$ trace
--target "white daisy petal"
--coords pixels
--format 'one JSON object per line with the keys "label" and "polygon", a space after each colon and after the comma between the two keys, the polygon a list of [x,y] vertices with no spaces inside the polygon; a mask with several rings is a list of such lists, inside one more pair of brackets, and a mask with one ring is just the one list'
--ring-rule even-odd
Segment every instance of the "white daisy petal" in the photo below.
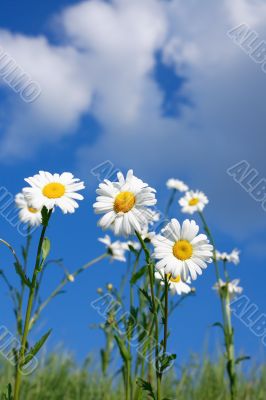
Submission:
{"label": "white daisy petal", "polygon": [[171,273],[175,279],[179,274],[185,281],[190,275],[193,280],[197,278],[197,276],[202,274],[202,269],[205,269],[208,263],[212,261],[213,247],[209,242],[206,236],[201,234],[197,235],[199,228],[195,221],[185,220],[182,225],[181,229],[178,220],[172,219],[162,231],[160,235],[156,235],[152,240],[152,244],[154,245],[154,257],[158,260],[156,264],[156,269],[163,269],[165,273]]}
{"label": "white daisy petal", "polygon": [[192,214],[195,212],[203,211],[204,208],[208,203],[209,202],[207,197],[203,192],[199,191],[188,191],[184,194],[186,195],[180,199],[179,203],[181,207],[181,211],[184,213]]}
{"label": "white daisy petal", "polygon": [[224,282],[223,280],[219,279],[219,280],[212,288],[218,292],[224,292],[228,291],[229,295],[231,299],[235,297],[243,292],[243,288],[239,286],[238,286],[240,281],[239,279],[235,279],[229,282]]}
{"label": "white daisy petal", "polygon": [[56,206],[62,209],[63,213],[73,213],[78,206],[78,203],[74,200],[82,200],[83,196],[76,191],[84,189],[84,183],[79,181],[79,179],[73,179],[73,173],[65,172],[60,175],[58,173],[52,174],[47,171],[38,171],[40,173],[24,180],[31,186],[23,189],[23,193],[28,203],[29,204],[36,208],[41,209],[45,206],[48,209],[52,209]]}
{"label": "white daisy petal", "polygon": [[174,294],[179,294],[177,295],[187,294],[191,292],[191,287],[188,285],[192,282],[188,279],[184,281],[182,280],[180,274],[175,277],[173,277],[170,273],[169,275],[166,271],[162,271],[158,272],[156,271],[154,275],[157,280],[159,280],[161,285],[164,286],[165,284],[165,275],[167,275],[169,288],[173,295]]}
{"label": "white daisy petal", "polygon": [[33,227],[36,226],[36,227],[40,225],[42,220],[42,217],[40,208],[34,208],[28,203],[26,198],[25,197],[22,193],[16,194],[15,201],[16,206],[19,210],[19,219],[24,223],[28,224]]}
{"label": "white daisy petal", "polygon": [[133,170],[129,170],[125,177],[120,171],[117,175],[118,182],[111,182],[106,180],[100,184],[98,189],[96,190],[97,196],[95,204],[93,206],[96,214],[108,214],[112,212],[112,224],[106,223],[106,220],[103,216],[99,225],[111,228],[116,235],[121,235],[128,236],[132,234],[136,231],[140,233],[147,228],[148,224],[153,222],[154,218],[154,214],[148,211],[148,207],[151,207],[156,204],[155,191],[140,179],[133,175]]}
{"label": "white daisy petal", "polygon": [[180,192],[184,192],[188,191],[189,188],[188,187],[183,181],[176,179],[170,178],[172,179],[168,179],[168,181],[166,183],[167,188],[170,189],[176,190]]}

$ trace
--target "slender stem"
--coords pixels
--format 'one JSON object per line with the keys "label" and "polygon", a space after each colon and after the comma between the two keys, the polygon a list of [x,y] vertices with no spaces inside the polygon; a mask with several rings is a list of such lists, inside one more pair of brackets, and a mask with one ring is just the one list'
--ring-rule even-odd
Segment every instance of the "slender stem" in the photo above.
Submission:
{"label": "slender stem", "polygon": [[[43,310],[50,302],[64,287],[68,282],[69,284],[69,280],[66,276],[53,291],[50,295],[38,308],[30,320],[29,329],[31,329],[33,325],[36,321],[38,317]],[[103,254],[103,255],[97,257],[84,265],[71,274],[74,278],[86,270],[91,266],[95,264],[105,258],[109,256],[108,252]]]}
{"label": "slender stem", "polygon": [[175,189],[173,189],[170,197],[165,210],[165,217],[168,217],[169,216],[169,212],[174,200],[177,190]]}
{"label": "slender stem", "polygon": [[[136,272],[142,250],[142,247],[138,252],[136,256],[136,258],[133,267],[131,276],[135,276],[134,275]],[[134,305],[134,285],[130,283],[130,310]]]}
{"label": "slender stem", "polygon": [[[25,284],[21,279],[21,290],[19,296],[18,306],[17,315],[17,330],[20,337],[21,339],[22,335],[21,328],[22,316],[22,309],[24,296],[25,288]],[[28,256],[30,247],[31,239],[31,229],[30,225],[28,225],[27,234],[26,245],[23,251],[24,264],[23,271],[26,275],[27,270]]]}
{"label": "slender stem", "polygon": [[232,325],[231,313],[230,304],[230,295],[228,286],[230,281],[230,278],[226,266],[226,261],[224,260],[223,264],[226,281],[225,309],[226,323],[226,341],[225,339],[227,355],[228,362],[228,366],[227,370],[230,384],[230,388],[231,400],[235,400],[237,395],[237,377],[235,369],[235,360],[234,337],[234,333]]}
{"label": "slender stem", "polygon": [[216,257],[216,248],[214,240],[210,230],[208,226],[204,216],[202,212],[199,212],[199,215],[202,221],[204,228],[205,231],[213,247],[213,262],[215,266],[216,279],[218,284],[219,284],[220,278],[219,268],[218,263]]}
{"label": "slender stem", "polygon": [[[133,398],[134,390],[132,376],[132,358],[131,356],[128,362],[129,364],[129,376],[130,392],[130,396],[131,400]],[[142,250],[142,247],[137,253],[135,261],[133,267],[131,276],[133,277],[136,272]],[[130,313],[134,305],[134,284],[130,283]],[[128,350],[130,355],[131,355],[131,351],[130,340],[133,334],[134,330],[134,328],[132,328],[128,336]]]}
{"label": "slender stem", "polygon": [[43,226],[41,234],[39,241],[37,253],[36,258],[35,266],[31,283],[27,306],[25,321],[21,343],[16,371],[15,381],[14,396],[14,400],[19,400],[20,387],[21,381],[21,369],[23,366],[24,359],[27,342],[28,334],[33,302],[37,279],[38,274],[41,261],[41,255],[42,247],[46,231],[52,211],[51,209],[48,214],[48,219],[47,223]]}
{"label": "slender stem", "polygon": [[164,313],[165,311],[164,320],[164,341],[163,343],[164,353],[166,353],[167,346],[168,332],[168,308],[169,290],[169,284],[167,275],[165,275],[165,295],[164,293],[165,304]]}
{"label": "slender stem", "polygon": [[[166,353],[167,348],[168,330],[168,308],[169,290],[169,281],[167,276],[165,273],[164,282],[165,289],[164,292],[164,330],[163,347],[163,351],[165,355]],[[160,373],[160,380],[162,380],[162,373]]]}
{"label": "slender stem", "polygon": [[218,286],[218,290],[221,303],[223,319],[224,323],[224,335],[227,357],[228,364],[227,365],[227,371],[229,379],[230,387],[231,400],[236,400],[237,392],[237,376],[235,370],[235,355],[234,346],[233,331],[231,319],[230,302],[230,297],[228,289],[228,284],[230,281],[228,273],[226,267],[226,262],[223,263],[224,273],[226,281],[226,294],[223,293],[220,283],[220,276],[218,263],[216,257],[216,249],[214,240],[210,230],[204,217],[202,212],[199,212],[200,217],[204,226],[205,231],[210,241],[213,246],[213,261],[215,266],[216,278]]}
{"label": "slender stem", "polygon": [[159,324],[156,304],[154,288],[154,278],[153,263],[151,259],[149,251],[145,243],[140,234],[136,230],[136,234],[145,254],[145,257],[147,265],[148,265],[149,279],[151,294],[152,306],[153,312],[155,319],[155,335],[156,347],[155,351],[156,361],[156,372],[157,392],[157,400],[161,400],[161,384],[159,366]]}

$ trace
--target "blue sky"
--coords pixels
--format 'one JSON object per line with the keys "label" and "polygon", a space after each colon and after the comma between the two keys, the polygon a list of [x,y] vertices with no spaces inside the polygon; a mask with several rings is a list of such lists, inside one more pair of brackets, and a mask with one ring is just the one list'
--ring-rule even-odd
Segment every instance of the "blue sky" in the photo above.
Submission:
{"label": "blue sky", "polygon": [[[232,277],[239,277],[247,295],[258,306],[261,313],[265,313],[265,211],[226,172],[227,168],[244,159],[259,172],[260,179],[265,177],[265,88],[266,74],[225,34],[228,30],[242,23],[257,31],[261,40],[266,39],[266,31],[263,25],[266,10],[262,3],[252,3],[242,0],[235,2],[223,1],[217,4],[208,0],[203,4],[173,0],[168,2],[151,0],[97,2],[49,1],[40,4],[29,0],[18,2],[10,1],[2,5],[0,19],[0,45],[41,85],[42,93],[34,104],[24,104],[17,94],[0,81],[0,142],[1,184],[15,195],[24,186],[23,179],[42,169],[53,172],[70,171],[86,181],[85,199],[76,214],[64,216],[59,212],[55,213],[49,235],[52,241],[52,257],[63,257],[67,267],[71,270],[101,253],[103,249],[97,238],[103,235],[96,225],[97,219],[92,210],[98,180],[89,172],[93,167],[107,160],[124,171],[132,167],[136,174],[158,190],[158,208],[164,209],[168,194],[164,183],[168,177],[181,178],[193,188],[199,188],[206,192],[210,200],[206,213],[214,231],[219,249],[229,251],[236,247],[241,249],[241,265],[231,267]],[[36,337],[45,329],[53,327],[53,335],[49,343],[50,349],[61,342],[81,359],[90,351],[97,350],[102,343],[102,337],[89,329],[89,325],[99,320],[89,305],[95,297],[97,288],[109,282],[117,283],[125,270],[125,264],[105,262],[94,267],[68,288],[67,293],[57,298],[45,312],[36,332]],[[220,335],[210,326],[218,317],[219,303],[211,288],[214,282],[214,271],[211,265],[204,275],[195,282],[197,293],[196,299],[188,299],[172,318],[173,333],[170,342],[172,349],[178,351],[179,360],[186,359],[191,351],[201,352],[207,337],[213,352]],[[259,339],[236,319],[237,350],[254,356],[254,360],[264,358],[264,351]],[[5,220],[0,218],[1,235],[19,250],[22,238]],[[10,315],[10,302],[2,284],[1,296],[3,323],[13,328],[13,321]],[[49,293],[61,276],[57,267],[51,267],[44,284],[44,293]],[[0,254],[1,265],[12,272],[11,259],[4,247]],[[172,215],[184,220],[175,202]]]}

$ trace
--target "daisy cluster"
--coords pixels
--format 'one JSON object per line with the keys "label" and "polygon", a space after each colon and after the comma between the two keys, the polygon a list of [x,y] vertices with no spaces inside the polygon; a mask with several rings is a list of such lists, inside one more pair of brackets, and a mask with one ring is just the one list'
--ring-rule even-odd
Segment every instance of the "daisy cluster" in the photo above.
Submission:
{"label": "daisy cluster", "polygon": [[[96,202],[93,206],[97,214],[103,214],[97,224],[105,230],[110,229],[116,235],[127,237],[139,233],[143,240],[147,239],[151,242],[154,248],[153,256],[156,261],[156,267],[155,278],[159,280],[164,284],[164,275],[168,277],[170,291],[179,294],[191,292],[190,282],[198,277],[212,260],[213,248],[205,234],[199,234],[199,227],[194,220],[185,220],[181,225],[176,219],[172,219],[157,235],[149,229],[159,217],[152,208],[156,203],[156,191],[134,175],[130,169],[125,177],[120,171],[117,175],[117,181],[113,182],[106,180],[99,185]],[[104,239],[99,239],[105,244],[116,259],[125,260],[125,244],[119,241],[111,242],[107,235]],[[179,180],[171,179],[166,183],[168,188],[183,192],[188,190],[188,186]],[[202,209],[201,203],[207,201],[201,192],[186,192],[185,197],[190,201],[195,194],[199,199],[197,207]]]}
{"label": "daisy cluster", "polygon": [[[97,195],[96,201],[93,205],[95,213],[101,215],[98,224],[103,230],[111,230],[113,234],[125,237],[127,241],[113,240],[108,234],[98,240],[104,244],[111,259],[126,262],[126,251],[141,251],[141,244],[134,239],[137,233],[144,241],[151,243],[154,249],[153,254],[156,269],[155,276],[163,285],[167,276],[170,290],[178,294],[190,292],[191,279],[195,280],[212,261],[214,249],[207,236],[200,232],[200,228],[194,220],[186,219],[181,223],[174,217],[157,235],[151,227],[157,222],[160,216],[154,209],[157,202],[156,197],[156,190],[134,175],[133,170],[129,170],[125,176],[120,171],[117,175],[117,180],[113,181],[106,179],[100,183],[96,191]],[[43,207],[53,211],[57,206],[65,213],[73,213],[79,206],[77,201],[84,199],[79,191],[85,188],[84,183],[68,172],[51,174],[50,172],[40,171],[39,173],[24,180],[30,185],[18,194],[15,199],[21,221],[32,226],[37,226],[41,224]],[[182,212],[192,215],[196,212],[202,213],[203,209],[208,203],[208,198],[203,192],[190,190],[184,182],[178,179],[170,178],[166,184],[167,188],[185,194],[178,200]],[[230,254],[215,251],[216,259],[237,264],[239,263],[239,250],[233,250]]]}

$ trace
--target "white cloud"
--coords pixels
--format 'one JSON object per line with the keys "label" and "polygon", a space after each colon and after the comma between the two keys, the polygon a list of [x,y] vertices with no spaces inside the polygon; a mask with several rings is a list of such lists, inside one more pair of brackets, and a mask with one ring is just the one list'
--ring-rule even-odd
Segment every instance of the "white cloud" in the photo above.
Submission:
{"label": "white cloud", "polygon": [[[65,136],[75,132],[82,115],[89,112],[103,125],[104,133],[94,145],[87,148],[79,149],[78,154],[86,168],[110,158],[118,165],[127,167],[134,166],[141,172],[157,180],[174,175],[190,178],[191,185],[204,186],[215,203],[216,221],[224,229],[234,229],[237,219],[243,234],[245,223],[257,230],[262,226],[261,209],[225,173],[227,167],[244,158],[263,174],[264,157],[263,146],[265,128],[264,105],[266,101],[265,76],[257,65],[229,39],[225,33],[239,23],[249,23],[252,29],[260,28],[261,39],[266,38],[266,31],[262,26],[266,13],[266,8],[262,1],[243,0],[214,2],[210,0],[202,2],[174,0],[170,1],[142,0],[114,0],[110,2],[91,0],[67,8],[56,19],[62,30],[62,44],[58,46],[52,45],[43,37],[31,38],[0,30],[0,43],[42,86],[42,96],[29,107],[13,96],[10,117],[1,142],[0,157],[9,159],[31,155],[27,140],[31,139],[31,151],[36,151],[41,144],[48,141],[57,141]],[[153,72],[158,51],[162,52],[164,62],[187,79],[180,92],[191,100],[192,106],[179,104],[179,117],[162,116],[163,90],[154,79]]]}
{"label": "white cloud", "polygon": [[[10,157],[26,157],[45,141],[55,141],[75,130],[82,114],[92,111],[104,124],[132,124],[145,107],[146,93],[155,108],[160,106],[160,94],[151,97],[151,89],[156,92],[155,87],[147,76],[152,71],[155,61],[154,54],[162,45],[168,26],[161,5],[151,0],[139,1],[117,1],[114,5],[98,1],[88,1],[66,9],[57,19],[64,32],[64,41],[67,45],[53,46],[43,37],[33,38],[21,35],[14,35],[6,31],[0,31],[0,42],[2,46],[30,76],[40,84],[42,92],[37,101],[28,106],[13,94],[11,98],[13,104],[10,120],[2,138],[0,157],[10,159]],[[32,138],[30,149],[24,141]]]}

